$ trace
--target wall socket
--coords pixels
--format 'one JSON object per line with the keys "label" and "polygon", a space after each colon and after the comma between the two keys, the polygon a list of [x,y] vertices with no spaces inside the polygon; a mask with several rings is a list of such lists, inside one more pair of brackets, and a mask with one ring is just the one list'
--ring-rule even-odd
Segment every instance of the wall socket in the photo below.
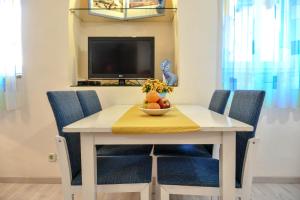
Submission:
{"label": "wall socket", "polygon": [[49,153],[48,157],[48,161],[51,162],[56,162],[57,160],[57,154],[55,153]]}

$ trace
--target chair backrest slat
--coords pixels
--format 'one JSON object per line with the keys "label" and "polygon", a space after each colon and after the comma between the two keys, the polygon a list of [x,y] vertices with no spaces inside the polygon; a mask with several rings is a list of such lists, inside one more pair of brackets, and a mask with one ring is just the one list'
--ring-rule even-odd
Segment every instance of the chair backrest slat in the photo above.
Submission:
{"label": "chair backrest slat", "polygon": [[72,173],[72,177],[75,177],[81,170],[81,160],[80,139],[80,134],[78,133],[67,134],[63,132],[63,127],[68,125],[85,117],[82,111],[80,103],[76,94],[76,92],[72,91],[52,91],[47,93],[48,99],[52,108],[56,122],[58,130],[59,135],[66,139],[69,155],[71,166]]}
{"label": "chair backrest slat", "polygon": [[213,94],[209,105],[209,109],[215,112],[222,114],[224,114],[225,109],[228,101],[228,99],[230,95],[230,91],[228,90],[215,90]]}
{"label": "chair backrest slat", "polygon": [[247,144],[249,139],[254,137],[262,106],[264,101],[265,93],[264,91],[242,90],[235,91],[230,110],[229,115],[232,118],[248,124],[254,127],[254,132],[237,132],[236,139],[236,177],[239,182],[241,182],[243,167],[245,155]]}
{"label": "chair backrest slat", "polygon": [[90,90],[86,91],[77,91],[77,95],[79,100],[85,117],[89,116],[102,110],[102,106],[101,105],[98,97],[96,92],[93,90]]}

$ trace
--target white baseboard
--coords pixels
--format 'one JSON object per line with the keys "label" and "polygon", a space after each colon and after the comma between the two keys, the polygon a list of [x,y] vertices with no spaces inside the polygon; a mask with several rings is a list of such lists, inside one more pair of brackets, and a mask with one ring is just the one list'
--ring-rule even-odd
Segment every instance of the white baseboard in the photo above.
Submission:
{"label": "white baseboard", "polygon": [[300,184],[300,177],[254,177],[253,182],[256,183],[262,183],[279,184]]}

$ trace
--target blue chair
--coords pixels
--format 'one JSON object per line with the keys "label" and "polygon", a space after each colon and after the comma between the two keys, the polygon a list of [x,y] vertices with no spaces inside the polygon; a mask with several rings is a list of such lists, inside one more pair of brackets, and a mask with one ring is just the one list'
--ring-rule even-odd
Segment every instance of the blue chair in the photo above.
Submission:
{"label": "blue chair", "polygon": [[[97,145],[97,156],[122,156],[126,155],[127,156],[146,155],[150,155],[153,146],[151,145]],[[77,91],[77,95],[79,100],[85,117],[87,117],[100,111],[103,110],[96,92],[93,90],[89,90],[87,91]]]}
{"label": "blue chair", "polygon": [[[236,139],[236,180],[237,196],[241,197],[242,199],[249,200],[252,182],[252,167],[256,149],[255,147],[258,142],[258,139],[254,138],[258,121],[265,95],[265,91],[236,91],[234,95],[229,114],[229,117],[243,122],[253,126],[255,131],[251,132],[237,132]],[[219,185],[219,161],[215,159],[195,157],[158,157],[158,181],[162,186],[162,200],[169,200],[169,194],[173,193],[168,191],[168,185],[201,187],[196,193],[200,195],[220,196]],[[189,192],[190,187],[185,187],[185,189],[181,190],[183,195]],[[173,191],[179,189],[173,187]]]}
{"label": "blue chair", "polygon": [[211,99],[209,106],[209,110],[211,110],[220,114],[224,114],[225,109],[230,95],[230,90],[215,90]]}
{"label": "blue chair", "polygon": [[102,110],[102,106],[101,106],[97,93],[93,90],[90,90],[86,91],[78,91],[76,92],[80,103],[85,117],[89,116],[98,112]]}
{"label": "blue chair", "polygon": [[[213,145],[155,145],[154,148],[154,155],[159,156],[187,156],[206,157],[212,157],[213,149]],[[213,95],[210,102],[209,109],[215,112],[222,114],[224,113],[227,103],[228,99],[230,95],[230,91],[228,90],[216,90],[213,94]]]}
{"label": "blue chair", "polygon": [[[62,182],[64,190],[64,194],[65,200],[72,200],[74,194],[80,190],[82,182],[81,179],[81,161],[80,134],[78,133],[67,134],[63,132],[63,127],[68,125],[85,117],[75,91],[59,91],[57,92],[46,92],[53,111],[57,126],[59,135],[56,138],[56,144],[58,149],[59,161],[62,177]],[[151,181],[151,174],[152,160],[150,156],[145,156],[125,157],[119,156],[121,157],[97,157],[97,189],[101,192],[141,192],[141,199],[145,200],[149,200],[149,184]],[[124,188],[120,187],[120,184],[123,184]]]}

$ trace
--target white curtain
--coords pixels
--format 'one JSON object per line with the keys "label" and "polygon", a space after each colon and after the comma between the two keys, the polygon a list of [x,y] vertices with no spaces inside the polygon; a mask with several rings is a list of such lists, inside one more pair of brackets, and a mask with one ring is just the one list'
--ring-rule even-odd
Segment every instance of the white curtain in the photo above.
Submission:
{"label": "white curtain", "polygon": [[300,0],[223,0],[223,58],[222,67],[224,88],[233,90],[242,89],[257,89],[266,91],[266,98],[265,105],[280,108],[295,108],[300,107]]}
{"label": "white curtain", "polygon": [[17,105],[16,92],[16,75],[21,74],[22,72],[22,51],[21,28],[21,0],[0,0],[0,111],[7,110],[11,110],[16,109]]}

